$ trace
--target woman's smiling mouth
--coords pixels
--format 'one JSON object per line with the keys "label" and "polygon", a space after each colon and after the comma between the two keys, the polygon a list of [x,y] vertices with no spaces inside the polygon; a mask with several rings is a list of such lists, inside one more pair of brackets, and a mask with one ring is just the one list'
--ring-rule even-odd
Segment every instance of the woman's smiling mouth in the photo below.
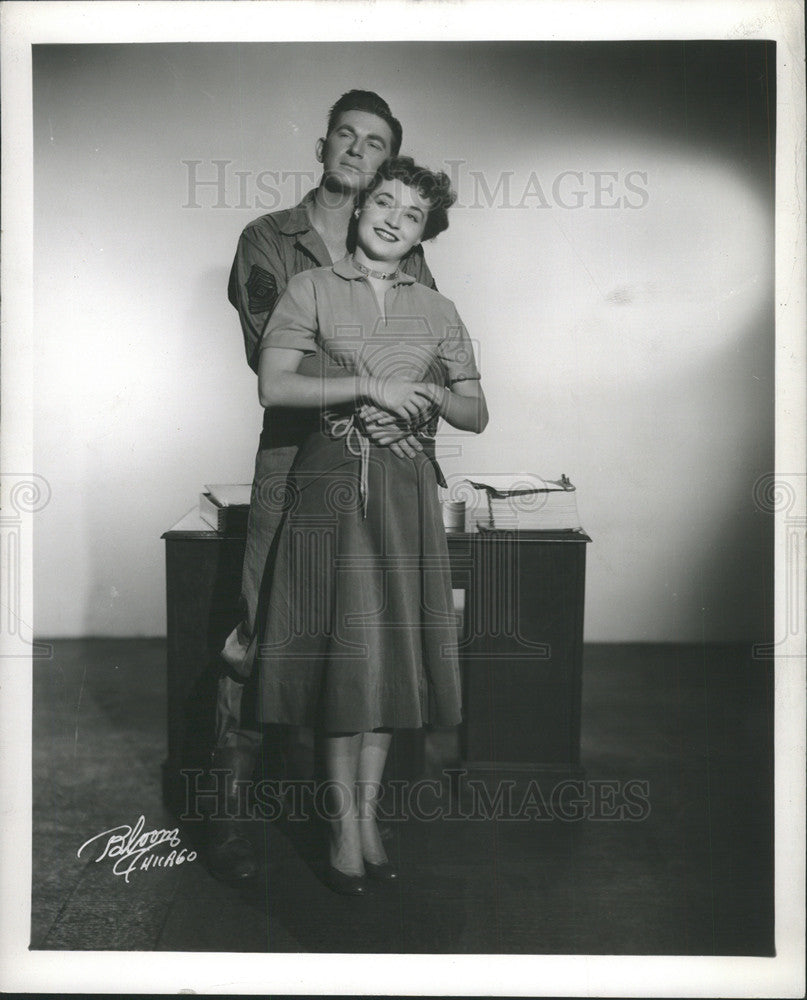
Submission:
{"label": "woman's smiling mouth", "polygon": [[391,233],[385,230],[381,229],[375,228],[374,231],[380,238],[387,242],[398,242],[398,237]]}

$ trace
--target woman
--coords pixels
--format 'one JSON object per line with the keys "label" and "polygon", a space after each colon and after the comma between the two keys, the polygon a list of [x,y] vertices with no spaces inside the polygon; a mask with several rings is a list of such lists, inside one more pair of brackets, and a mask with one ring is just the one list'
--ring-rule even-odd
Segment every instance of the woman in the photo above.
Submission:
{"label": "woman", "polygon": [[[438,415],[458,429],[481,432],[488,416],[470,341],[451,301],[397,270],[402,259],[420,240],[432,238],[448,227],[447,209],[454,200],[447,177],[417,166],[409,157],[388,160],[356,203],[356,251],[332,267],[311,270],[292,277],[263,334],[258,375],[262,406],[303,408],[317,414],[289,475],[286,517],[278,538],[259,657],[261,721],[316,726],[324,735],[324,761],[332,792],[329,885],[339,893],[363,894],[366,875],[386,881],[398,876],[385,855],[375,820],[377,795],[393,729],[458,724],[462,715],[448,552],[436,489],[443,480],[435,461],[432,428]],[[417,429],[423,450],[405,459],[368,440],[361,419],[370,412]],[[319,377],[298,373],[299,364],[319,346],[323,362]]]}

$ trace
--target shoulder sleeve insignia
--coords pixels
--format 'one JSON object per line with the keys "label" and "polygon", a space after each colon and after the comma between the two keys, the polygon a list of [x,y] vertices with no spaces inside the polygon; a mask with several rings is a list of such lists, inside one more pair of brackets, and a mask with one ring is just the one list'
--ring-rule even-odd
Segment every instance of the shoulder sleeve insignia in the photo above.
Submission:
{"label": "shoulder sleeve insignia", "polygon": [[257,265],[253,264],[245,286],[248,296],[248,306],[250,313],[260,313],[270,311],[274,306],[278,297],[277,281],[274,275]]}

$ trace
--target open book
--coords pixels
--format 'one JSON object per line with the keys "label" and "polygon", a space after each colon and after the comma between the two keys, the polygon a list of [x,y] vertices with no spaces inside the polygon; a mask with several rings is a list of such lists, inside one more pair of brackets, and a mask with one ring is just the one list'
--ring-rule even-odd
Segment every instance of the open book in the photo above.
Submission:
{"label": "open book", "polygon": [[545,480],[534,473],[485,475],[484,481],[466,480],[471,486],[482,494],[484,499],[478,520],[479,530],[556,531],[582,531],[576,500],[576,488],[564,474],[559,480]]}

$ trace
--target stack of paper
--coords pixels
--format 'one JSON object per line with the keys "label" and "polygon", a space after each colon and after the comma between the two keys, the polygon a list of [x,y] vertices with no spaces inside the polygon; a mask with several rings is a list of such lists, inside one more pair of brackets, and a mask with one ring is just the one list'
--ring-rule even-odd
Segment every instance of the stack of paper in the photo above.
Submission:
{"label": "stack of paper", "polygon": [[582,531],[577,505],[576,488],[564,474],[559,480],[545,480],[534,473],[485,475],[484,481],[467,479],[470,485],[484,494],[485,502],[482,506],[478,522],[480,530],[560,531]]}

